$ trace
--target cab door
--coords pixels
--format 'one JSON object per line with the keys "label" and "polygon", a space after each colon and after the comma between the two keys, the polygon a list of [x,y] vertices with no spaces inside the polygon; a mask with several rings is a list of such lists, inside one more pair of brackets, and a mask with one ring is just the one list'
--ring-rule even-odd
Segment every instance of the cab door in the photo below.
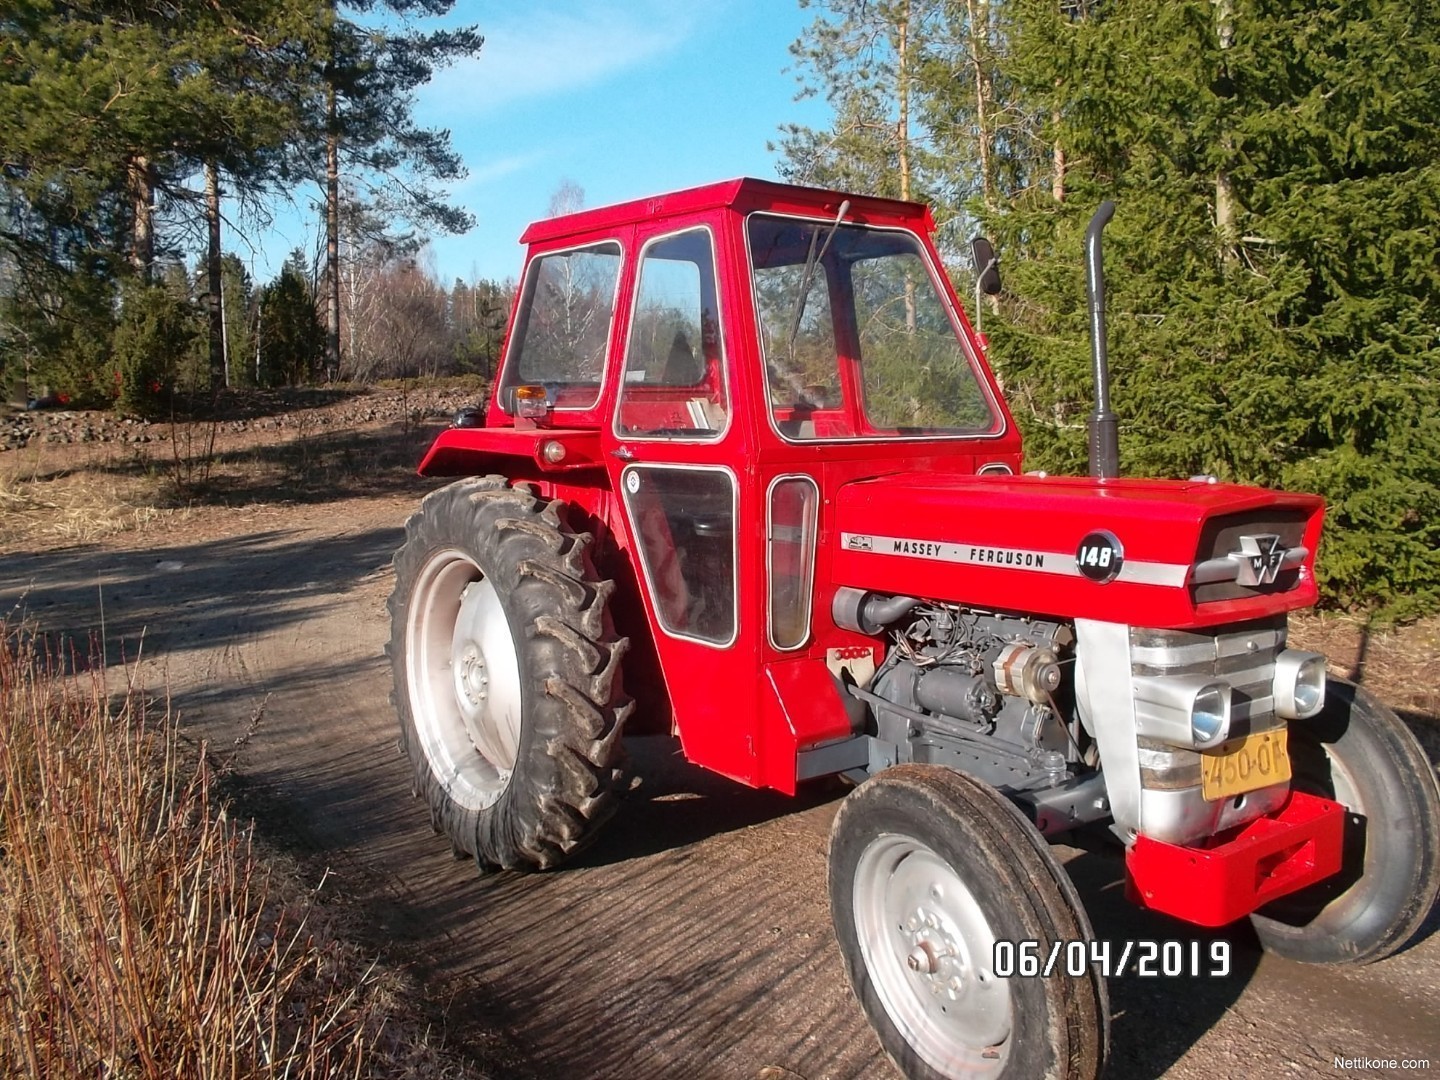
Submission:
{"label": "cab door", "polygon": [[717,259],[719,220],[682,227],[640,229],[621,374],[612,422],[605,436],[607,466],[622,508],[629,548],[685,753],[690,760],[746,783],[757,783],[755,707],[761,629],[741,598],[755,595],[760,571],[759,530],[742,525],[757,511],[756,481],[745,467],[750,432],[737,416],[732,360]]}

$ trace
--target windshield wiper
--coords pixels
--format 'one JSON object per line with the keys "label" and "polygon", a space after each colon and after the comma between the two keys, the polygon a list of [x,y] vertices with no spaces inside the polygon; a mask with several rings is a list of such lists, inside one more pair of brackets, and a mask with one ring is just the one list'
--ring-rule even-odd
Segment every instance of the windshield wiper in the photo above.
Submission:
{"label": "windshield wiper", "polygon": [[824,243],[816,250],[820,235],[818,231],[813,234],[795,301],[792,316],[788,340],[788,357],[792,370],[795,365],[796,336],[804,313],[809,288],[812,281],[815,267],[824,256],[850,205],[848,198],[840,204],[836,217],[826,233]]}

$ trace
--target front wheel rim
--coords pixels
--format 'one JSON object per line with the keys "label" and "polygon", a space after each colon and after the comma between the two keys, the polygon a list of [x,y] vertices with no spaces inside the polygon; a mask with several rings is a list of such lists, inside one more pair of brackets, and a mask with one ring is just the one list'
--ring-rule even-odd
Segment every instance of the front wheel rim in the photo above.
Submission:
{"label": "front wheel rim", "polygon": [[432,554],[419,574],[410,604],[405,643],[410,712],[431,772],[456,804],[471,811],[493,806],[507,786],[517,758],[521,726],[521,694],[518,655],[508,621],[495,588],[471,557],[456,548]]}
{"label": "front wheel rim", "polygon": [[1001,1073],[1008,1059],[1013,1027],[1013,1009],[1007,980],[997,977],[993,969],[994,934],[978,901],[946,860],[925,844],[905,835],[883,834],[872,840],[859,857],[854,878],[853,911],[860,949],[871,984],[900,1036],[926,1063],[943,1075],[995,1076]]}

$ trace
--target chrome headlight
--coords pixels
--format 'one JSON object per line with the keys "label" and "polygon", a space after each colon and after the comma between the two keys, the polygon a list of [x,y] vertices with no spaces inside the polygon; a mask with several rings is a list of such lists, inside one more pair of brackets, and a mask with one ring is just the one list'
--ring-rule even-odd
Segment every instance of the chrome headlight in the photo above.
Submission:
{"label": "chrome headlight", "polygon": [[1275,661],[1272,689],[1275,713],[1285,719],[1307,719],[1319,713],[1324,706],[1327,676],[1325,657],[1315,653],[1286,649],[1279,654]]}
{"label": "chrome headlight", "polygon": [[1165,676],[1134,679],[1136,728],[1139,734],[1177,746],[1196,749],[1207,749],[1224,742],[1229,735],[1232,690],[1229,683],[1198,676]]}

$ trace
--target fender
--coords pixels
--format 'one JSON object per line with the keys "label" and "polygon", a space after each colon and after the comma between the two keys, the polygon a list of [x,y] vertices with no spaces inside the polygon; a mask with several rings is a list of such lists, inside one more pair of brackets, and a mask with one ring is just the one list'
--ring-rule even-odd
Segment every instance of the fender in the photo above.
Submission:
{"label": "fender", "polygon": [[515,479],[557,478],[563,475],[594,471],[594,481],[606,487],[599,430],[591,429],[497,427],[493,428],[450,428],[439,434],[417,469],[422,476],[455,476],[499,474]]}

